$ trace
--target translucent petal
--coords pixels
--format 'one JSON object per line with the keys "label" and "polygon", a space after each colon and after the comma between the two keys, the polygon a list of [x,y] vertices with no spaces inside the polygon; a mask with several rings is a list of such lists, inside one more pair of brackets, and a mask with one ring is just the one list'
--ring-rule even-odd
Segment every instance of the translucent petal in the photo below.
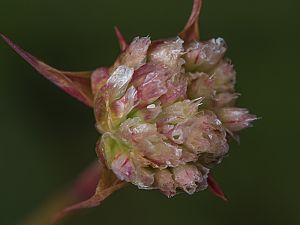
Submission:
{"label": "translucent petal", "polygon": [[171,197],[175,195],[176,193],[176,188],[175,183],[173,178],[173,174],[167,169],[163,169],[156,172],[155,177],[155,186],[160,189],[160,191],[168,197]]}
{"label": "translucent petal", "polygon": [[115,100],[123,96],[126,91],[128,85],[132,77],[134,70],[124,65],[122,65],[118,67],[117,68],[112,74],[107,81],[107,91],[109,95],[110,101]]}
{"label": "translucent petal", "polygon": [[192,71],[208,72],[215,67],[222,58],[226,52],[227,48],[225,41],[221,38],[214,38],[204,42],[193,42],[189,44],[187,50],[187,54],[183,57],[186,61],[185,67],[188,71]]}
{"label": "translucent petal", "polygon": [[148,37],[136,37],[130,44],[122,54],[120,55],[111,69],[113,71],[118,67],[121,65],[125,65],[132,68],[136,69],[140,67],[146,63],[147,51],[151,43],[150,38]]}
{"label": "translucent petal", "polygon": [[244,108],[231,107],[227,107],[221,109],[217,112],[220,119],[223,123],[226,128],[233,132],[236,132],[251,126],[251,122],[252,122],[258,118],[254,115],[250,114],[248,110]]}

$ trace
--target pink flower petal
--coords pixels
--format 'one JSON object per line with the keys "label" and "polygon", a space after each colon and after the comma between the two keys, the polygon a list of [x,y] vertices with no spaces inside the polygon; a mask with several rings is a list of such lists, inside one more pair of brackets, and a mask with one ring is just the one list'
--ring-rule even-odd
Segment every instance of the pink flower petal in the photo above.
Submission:
{"label": "pink flower petal", "polygon": [[136,37],[130,44],[122,54],[120,54],[113,66],[110,68],[110,72],[112,72],[116,70],[120,65],[124,65],[128,67],[136,69],[140,67],[146,63],[147,53],[149,47],[151,43],[151,41],[149,37]]}
{"label": "pink flower petal", "polygon": [[164,170],[159,170],[155,175],[155,184],[160,190],[160,191],[168,197],[170,198],[176,194],[176,186],[173,178],[173,174],[167,169],[162,169]]}
{"label": "pink flower petal", "polygon": [[213,38],[207,41],[197,42],[193,42],[187,45],[187,53],[184,58],[186,62],[185,66],[187,70],[194,72],[196,71],[207,72],[214,74],[216,71],[210,71],[214,68],[220,66],[218,73],[222,72],[223,73],[230,73],[233,69],[231,65],[223,66],[223,64],[227,65],[228,63],[224,61],[221,65],[217,65],[222,59],[227,50],[227,46],[223,38]]}
{"label": "pink flower petal", "polygon": [[148,63],[141,67],[133,73],[132,83],[137,89],[138,93],[138,97],[140,101],[139,106],[145,106],[152,103],[158,99],[158,98],[167,93],[167,89],[166,82],[172,75],[172,74],[165,65]]}
{"label": "pink flower petal", "polygon": [[164,106],[172,104],[177,101],[180,100],[186,99],[187,85],[187,79],[186,79],[178,74],[176,74],[170,79],[166,82],[167,91],[164,95],[160,97],[160,100],[161,102]]}
{"label": "pink flower petal", "polygon": [[217,112],[220,119],[226,128],[232,132],[237,132],[241,130],[252,126],[252,122],[258,119],[255,115],[250,114],[248,110],[244,108],[232,107],[224,107],[226,108],[222,108]]}
{"label": "pink flower petal", "polygon": [[197,190],[198,184],[199,183],[204,180],[201,174],[195,165],[191,164],[187,164],[185,165],[181,165],[172,169],[175,182],[176,182],[177,186],[189,194],[193,194]]}
{"label": "pink flower petal", "polygon": [[121,153],[121,154],[116,156],[112,162],[111,164],[111,168],[114,173],[118,178],[118,179],[123,180],[129,182],[133,180],[136,175],[136,170],[134,165],[132,161],[129,157],[129,155],[125,153]]}

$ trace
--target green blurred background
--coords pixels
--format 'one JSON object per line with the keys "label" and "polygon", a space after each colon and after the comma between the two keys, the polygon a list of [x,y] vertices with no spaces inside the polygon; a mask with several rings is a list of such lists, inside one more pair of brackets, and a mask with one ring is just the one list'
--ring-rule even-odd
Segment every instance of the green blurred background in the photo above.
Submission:
{"label": "green blurred background", "polygon": [[[242,132],[240,145],[235,144],[231,145],[231,154],[213,172],[229,199],[226,203],[213,196],[208,190],[191,196],[181,194],[169,200],[157,191],[141,191],[132,186],[116,193],[99,207],[82,211],[72,217],[63,220],[61,224],[71,225],[122,224],[139,225],[167,224],[178,225],[186,224],[225,225],[267,225],[300,224],[299,211],[299,150],[299,76],[300,2],[295,0],[280,1],[276,0],[205,0],[201,18],[201,31],[202,39],[220,36],[226,39],[229,49],[227,55],[233,60],[238,72],[237,90],[243,94],[238,105],[249,108],[264,119],[255,122],[254,127]],[[96,156],[93,148],[98,136],[94,126],[94,120],[92,111],[68,96],[38,74],[1,41],[0,46],[0,175],[0,225],[14,225],[19,223],[35,209],[40,207],[48,198],[63,190]],[[0,31],[5,33],[17,43],[30,52],[56,68],[68,70],[87,70],[96,68],[101,65],[109,66],[119,52],[113,28],[117,24],[130,40],[135,36],[150,35],[153,39],[174,36],[184,25],[192,8],[192,0],[87,0],[83,1],[59,0],[44,1],[38,0],[0,0]]]}

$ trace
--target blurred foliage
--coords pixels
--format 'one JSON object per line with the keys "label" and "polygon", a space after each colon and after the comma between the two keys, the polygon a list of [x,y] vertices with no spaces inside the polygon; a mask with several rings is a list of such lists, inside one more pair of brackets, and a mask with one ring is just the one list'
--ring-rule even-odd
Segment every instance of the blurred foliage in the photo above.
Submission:
{"label": "blurred foliage", "polygon": [[[260,0],[205,0],[200,25],[202,39],[220,36],[226,40],[229,47],[227,55],[233,60],[238,72],[238,91],[243,94],[238,105],[248,107],[251,111],[264,119],[255,122],[254,128],[242,132],[240,145],[232,143],[230,156],[215,170],[215,176],[230,199],[226,204],[207,191],[198,193],[192,196],[182,195],[169,199],[155,191],[141,191],[133,187],[129,187],[115,194],[97,208],[83,211],[71,218],[64,219],[61,224],[72,225],[95,224],[170,224],[174,225],[189,224],[230,225],[234,224],[253,225],[299,224],[299,193],[300,183],[298,174],[299,140],[299,118],[300,110],[297,90],[300,82],[299,73],[300,2],[293,0],[282,1]],[[0,224],[7,225],[19,223],[31,212],[45,201],[68,185],[79,172],[95,159],[94,145],[98,137],[94,125],[93,112],[68,96],[38,74],[1,41],[0,46],[0,99],[1,103],[0,118],[0,174],[1,178],[0,193]],[[87,0],[83,1],[59,0],[44,1],[32,0],[1,0],[0,13],[0,29],[22,47],[51,65],[64,70],[84,70],[97,68],[101,65],[110,65],[118,53],[118,46],[112,27],[117,24],[129,40],[136,36],[149,35],[153,38],[174,36],[183,27],[191,11],[192,0],[128,0]]]}

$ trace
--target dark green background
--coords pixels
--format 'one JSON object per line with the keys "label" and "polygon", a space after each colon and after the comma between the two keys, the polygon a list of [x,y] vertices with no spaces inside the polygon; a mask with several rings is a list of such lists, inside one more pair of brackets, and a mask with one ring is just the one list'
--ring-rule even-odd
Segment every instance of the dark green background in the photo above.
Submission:
{"label": "dark green background", "polygon": [[[237,90],[243,94],[238,105],[249,108],[264,119],[255,122],[255,127],[242,132],[240,145],[235,144],[231,145],[231,154],[222,164],[215,169],[215,175],[230,200],[227,204],[214,197],[210,192],[206,191],[191,196],[181,195],[168,199],[156,191],[141,191],[132,186],[115,194],[99,207],[83,211],[71,218],[65,219],[62,224],[71,225],[117,224],[172,225],[192,224],[207,225],[265,225],[300,224],[299,213],[299,158],[300,154],[299,121],[299,64],[299,50],[300,32],[299,1],[294,0],[205,0],[201,20],[202,39],[220,36],[226,39],[229,49],[227,55],[233,60],[238,72]],[[0,140],[0,225],[15,225],[45,201],[71,182],[73,178],[95,158],[94,145],[98,137],[94,125],[93,112],[68,96],[46,80],[25,63],[1,41],[0,46]],[[44,1],[38,0],[0,0],[0,30],[31,53],[58,68],[68,70],[84,70],[93,69],[101,65],[110,65],[118,53],[118,46],[112,27],[117,24],[130,40],[135,36],[150,35],[153,39],[174,36],[184,25],[191,11],[192,0],[87,0],[83,1],[59,0]]]}

